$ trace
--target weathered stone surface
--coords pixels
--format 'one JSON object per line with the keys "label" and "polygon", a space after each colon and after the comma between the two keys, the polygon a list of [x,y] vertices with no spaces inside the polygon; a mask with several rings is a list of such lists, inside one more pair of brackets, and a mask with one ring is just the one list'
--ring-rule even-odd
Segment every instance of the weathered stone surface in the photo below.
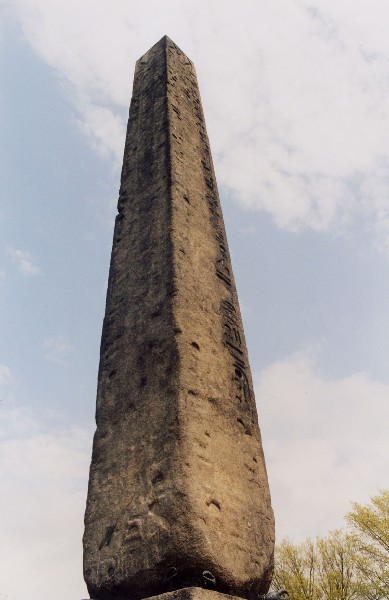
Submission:
{"label": "weathered stone surface", "polygon": [[137,62],[129,118],[102,337],[96,415],[97,428],[94,439],[84,533],[84,575],[91,597],[100,600],[149,597],[164,591],[163,578],[170,567],[177,567],[176,589],[208,569],[217,578],[216,590],[251,599],[267,591],[272,570],[274,535],[274,523],[246,347],[204,119],[193,64],[166,36]]}

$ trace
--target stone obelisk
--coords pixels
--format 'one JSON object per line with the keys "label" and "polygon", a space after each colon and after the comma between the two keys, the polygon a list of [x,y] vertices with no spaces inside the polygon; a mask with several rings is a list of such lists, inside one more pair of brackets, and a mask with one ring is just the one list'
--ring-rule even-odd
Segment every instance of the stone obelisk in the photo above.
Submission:
{"label": "stone obelisk", "polygon": [[192,586],[209,587],[224,593],[251,599],[268,590],[273,564],[274,526],[265,463],[242,324],[204,118],[193,64],[169,38],[164,37],[137,62],[128,124],[102,337],[96,412],[97,429],[94,438],[84,533],[84,575],[91,597],[100,600],[134,600]]}

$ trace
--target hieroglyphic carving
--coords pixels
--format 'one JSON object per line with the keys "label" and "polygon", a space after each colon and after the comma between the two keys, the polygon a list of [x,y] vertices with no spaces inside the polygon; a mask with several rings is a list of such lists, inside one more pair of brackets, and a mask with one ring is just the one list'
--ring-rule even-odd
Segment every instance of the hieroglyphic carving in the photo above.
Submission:
{"label": "hieroglyphic carving", "polygon": [[[107,578],[122,578],[131,577],[133,572],[146,569],[160,558],[159,553],[160,544],[163,543],[163,533],[167,531],[168,525],[164,519],[147,508],[146,514],[128,515],[123,522],[107,527],[100,543],[98,559],[86,569],[86,574],[90,579],[95,580],[98,585],[103,583]],[[115,535],[117,539],[117,545],[120,550],[114,557],[111,553],[108,558],[105,552]],[[142,552],[139,551],[142,544]]]}
{"label": "hieroglyphic carving", "polygon": [[141,541],[143,538],[143,522],[139,517],[134,519],[130,519],[126,524],[124,531],[123,539],[123,543],[127,544],[133,544],[134,541]]}
{"label": "hieroglyphic carving", "polygon": [[[234,370],[233,380],[236,387],[236,400],[244,412],[249,415],[250,421],[254,422],[254,412],[253,408],[254,400],[254,396],[247,373],[248,367],[245,350],[242,341],[242,331],[240,322],[236,308],[230,300],[223,300],[221,304],[221,312],[223,316],[224,332],[224,342],[234,360],[233,364]],[[244,422],[246,433],[251,433],[247,423]]]}
{"label": "hieroglyphic carving", "polygon": [[109,545],[111,541],[113,534],[115,530],[115,525],[108,527],[104,536],[99,547],[99,550],[102,550],[102,548]]}
{"label": "hieroglyphic carving", "polygon": [[[237,305],[232,276],[232,268],[224,228],[221,211],[208,140],[200,99],[197,94],[197,87],[193,76],[194,83],[192,92],[199,129],[200,143],[203,157],[201,161],[207,192],[205,197],[210,213],[210,218],[214,229],[218,250],[215,267],[216,276],[223,282],[228,293],[228,298],[221,302],[220,310],[223,317],[224,335],[224,343],[228,349],[233,359],[232,364],[232,379],[236,387],[236,400],[251,422],[255,421],[254,410],[254,397],[248,371],[248,365],[245,347],[243,341],[243,329]],[[250,426],[245,422],[246,433],[250,433]]]}

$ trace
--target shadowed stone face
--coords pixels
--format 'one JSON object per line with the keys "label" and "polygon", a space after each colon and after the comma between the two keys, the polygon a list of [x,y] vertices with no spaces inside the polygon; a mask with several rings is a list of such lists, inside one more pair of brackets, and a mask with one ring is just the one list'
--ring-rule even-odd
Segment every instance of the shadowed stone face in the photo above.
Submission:
{"label": "shadowed stone face", "polygon": [[273,565],[274,523],[245,341],[204,119],[193,64],[166,36],[137,62],[128,126],[102,337],[96,415],[97,428],[94,439],[85,522],[84,547],[84,575],[91,597],[101,600],[134,600],[166,592],[166,575],[173,566],[178,572],[169,584],[174,589],[188,585],[206,570],[215,575],[217,591],[252,599],[268,590]]}

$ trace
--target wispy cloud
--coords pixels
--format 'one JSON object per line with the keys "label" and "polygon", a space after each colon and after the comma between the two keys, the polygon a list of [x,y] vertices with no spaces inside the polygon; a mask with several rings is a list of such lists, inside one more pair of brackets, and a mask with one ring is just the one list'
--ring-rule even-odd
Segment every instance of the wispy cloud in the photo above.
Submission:
{"label": "wispy cloud", "polygon": [[11,380],[11,374],[10,370],[7,366],[0,364],[0,388],[4,386],[4,385],[8,385]]}
{"label": "wispy cloud", "polygon": [[67,359],[69,355],[73,350],[73,347],[63,335],[59,335],[48,338],[43,341],[44,355],[46,359],[59,365],[64,366],[67,364]]}
{"label": "wispy cloud", "polygon": [[11,390],[13,379],[10,369],[6,365],[0,364],[0,402],[11,399]]}
{"label": "wispy cloud", "polygon": [[124,126],[123,119],[108,108],[94,105],[91,101],[78,102],[78,104],[81,116],[78,120],[78,124],[82,131],[88,135],[92,145],[93,149],[103,156],[109,158],[114,158],[117,168],[120,166],[124,147]]}
{"label": "wispy cloud", "polygon": [[245,236],[248,235],[253,235],[257,233],[257,228],[253,225],[249,225],[244,227],[239,228],[239,232],[243,235]]}
{"label": "wispy cloud", "polygon": [[17,249],[9,246],[7,249],[7,254],[16,265],[18,269],[21,273],[27,277],[33,277],[39,274],[41,271],[40,267],[36,265],[32,256],[28,251]]}
{"label": "wispy cloud", "polygon": [[354,500],[364,502],[379,489],[388,486],[389,461],[387,450],[387,425],[389,418],[389,387],[371,379],[364,373],[356,373],[342,379],[328,380],[321,376],[314,356],[306,351],[271,365],[260,374],[256,394],[277,523],[278,539],[285,536],[297,540],[309,535],[326,534],[328,530],[342,525],[342,517],[350,508],[350,502]]}

